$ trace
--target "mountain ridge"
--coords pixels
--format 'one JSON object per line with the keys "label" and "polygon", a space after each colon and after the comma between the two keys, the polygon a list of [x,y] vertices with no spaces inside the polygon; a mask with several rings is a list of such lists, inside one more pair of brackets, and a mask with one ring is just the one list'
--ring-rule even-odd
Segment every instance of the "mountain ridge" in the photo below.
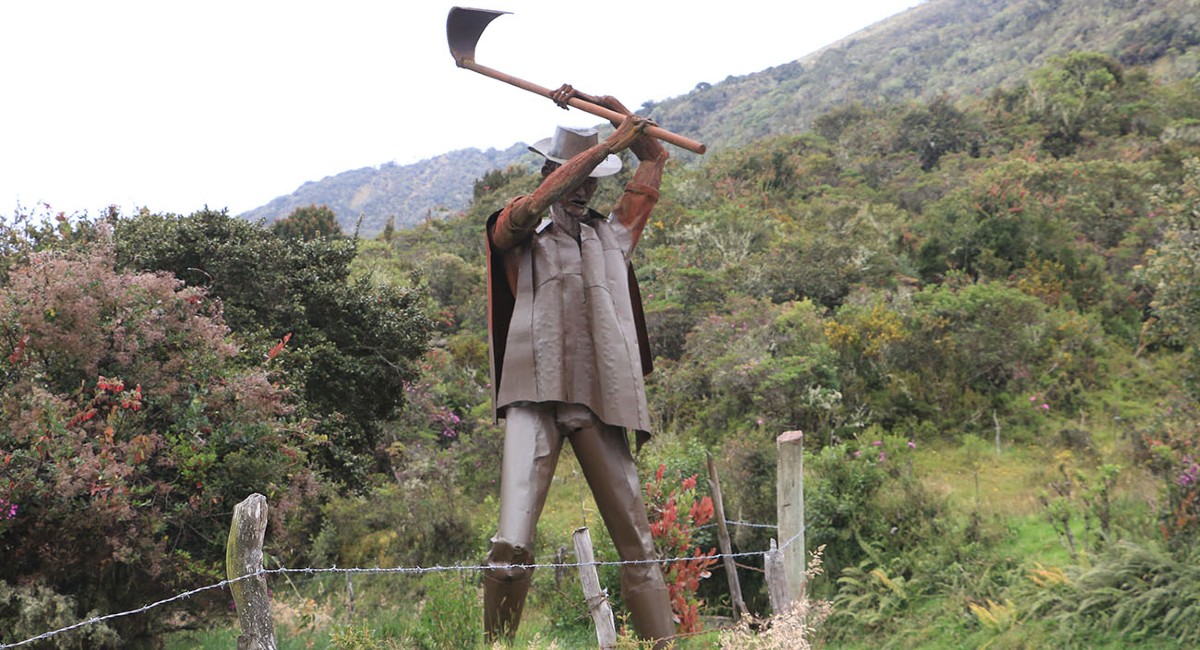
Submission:
{"label": "mountain ridge", "polygon": [[394,227],[409,227],[427,218],[434,218],[463,208],[471,201],[473,181],[493,169],[506,167],[527,156],[533,158],[524,145],[516,144],[503,150],[468,148],[455,150],[406,165],[390,162],[374,167],[358,168],[304,183],[293,193],[276,198],[264,205],[238,215],[247,220],[272,222],[288,215],[295,209],[312,205],[324,205],[333,210],[343,231],[350,233],[357,229],[362,235],[370,237],[382,231],[394,216]]}

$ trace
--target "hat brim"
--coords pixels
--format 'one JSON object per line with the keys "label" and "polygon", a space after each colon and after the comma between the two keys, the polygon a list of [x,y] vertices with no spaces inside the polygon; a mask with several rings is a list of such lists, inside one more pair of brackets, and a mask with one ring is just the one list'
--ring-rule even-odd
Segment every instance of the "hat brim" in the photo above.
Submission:
{"label": "hat brim", "polygon": [[[617,173],[621,170],[623,165],[621,160],[616,154],[609,154],[601,163],[596,166],[589,175],[591,177],[606,177]],[[546,151],[550,149],[553,138],[549,137],[540,140],[528,147],[529,150],[537,153],[547,159],[560,164],[565,164],[568,160],[547,154]]]}

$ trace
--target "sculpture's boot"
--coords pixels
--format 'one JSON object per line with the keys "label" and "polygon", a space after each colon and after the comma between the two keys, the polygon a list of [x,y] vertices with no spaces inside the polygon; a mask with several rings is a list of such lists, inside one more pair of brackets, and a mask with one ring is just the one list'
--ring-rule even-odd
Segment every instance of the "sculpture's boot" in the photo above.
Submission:
{"label": "sculpture's boot", "polygon": [[489,645],[499,641],[512,642],[515,637],[520,621],[524,603],[530,582],[528,578],[521,580],[507,580],[484,576],[484,602],[485,640]]}
{"label": "sculpture's boot", "polygon": [[484,623],[486,643],[492,644],[498,641],[511,642],[515,637],[532,576],[532,568],[512,565],[532,564],[533,557],[525,548],[515,547],[503,540],[493,538],[487,561],[489,568],[484,570]]}
{"label": "sculpture's boot", "polygon": [[[656,641],[653,647],[657,650],[668,647],[676,632],[676,627],[667,589],[660,577],[657,581],[651,580],[634,585],[622,586],[621,596],[631,616],[635,630],[641,638]],[[642,565],[656,572],[661,571],[655,564]]]}

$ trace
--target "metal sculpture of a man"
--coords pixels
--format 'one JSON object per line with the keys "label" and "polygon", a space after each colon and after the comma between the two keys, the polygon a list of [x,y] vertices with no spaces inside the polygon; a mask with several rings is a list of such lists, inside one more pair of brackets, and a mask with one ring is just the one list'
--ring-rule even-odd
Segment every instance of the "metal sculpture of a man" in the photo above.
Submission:
{"label": "metal sculpture of a man", "polygon": [[[613,97],[589,97],[564,85],[550,97],[562,107],[571,97],[581,97],[625,116],[603,142],[595,130],[562,128],[529,148],[543,156],[542,182],[532,194],[514,198],[488,220],[489,319],[494,399],[497,415],[505,420],[499,524],[488,554],[484,584],[485,630],[489,642],[515,636],[532,573],[532,551],[535,530],[564,440],[570,442],[622,561],[654,560],[655,552],[628,436],[632,429],[640,446],[649,436],[650,424],[642,376],[651,369],[641,301],[629,260],[654,207],[668,154],[657,140],[644,133],[650,122],[632,114]],[[655,561],[621,566],[621,594],[640,637],[661,640],[674,634],[673,617],[661,569]],[[617,173],[623,164],[617,154],[628,148],[640,163],[609,216],[588,207],[600,178]]]}

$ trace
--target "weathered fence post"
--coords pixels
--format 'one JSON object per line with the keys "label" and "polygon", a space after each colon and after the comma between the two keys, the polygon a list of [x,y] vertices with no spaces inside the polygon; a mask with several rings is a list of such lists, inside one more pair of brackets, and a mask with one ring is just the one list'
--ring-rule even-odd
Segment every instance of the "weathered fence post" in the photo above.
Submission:
{"label": "weathered fence post", "polygon": [[235,507],[227,545],[226,559],[228,580],[238,580],[229,585],[235,602],[242,635],[238,639],[238,650],[276,650],[269,596],[265,578],[261,575],[239,580],[242,576],[252,575],[264,569],[262,548],[267,522],[267,499],[258,493],[251,495]]}
{"label": "weathered fence post", "polygon": [[806,576],[804,499],[803,488],[803,431],[784,432],[777,439],[778,458],[777,513],[778,533],[782,548],[786,579],[786,596],[789,603],[799,600],[804,595]]}
{"label": "weathered fence post", "polygon": [[787,593],[787,579],[783,557],[777,546],[776,540],[772,538],[770,542],[770,548],[764,558],[764,569],[771,609],[776,614],[783,613],[789,604]]}
{"label": "weathered fence post", "polygon": [[735,622],[739,621],[741,616],[749,613],[744,601],[736,569],[736,563],[731,555],[732,551],[726,520],[721,489],[718,474],[711,453],[707,453],[707,464],[711,495],[713,500],[718,526],[718,540],[730,589],[733,608],[733,617]]}
{"label": "weathered fence post", "polygon": [[555,566],[554,571],[555,588],[560,589],[569,576],[569,567],[564,565],[569,564],[569,553],[567,547],[564,545],[557,548],[554,558],[554,562]]}
{"label": "weathered fence post", "polygon": [[595,625],[599,647],[606,650],[616,647],[617,637],[612,609],[605,594],[601,590],[597,571],[595,566],[593,549],[588,528],[582,527],[574,531],[573,536],[577,562],[580,564],[579,569],[580,578],[589,612]]}

